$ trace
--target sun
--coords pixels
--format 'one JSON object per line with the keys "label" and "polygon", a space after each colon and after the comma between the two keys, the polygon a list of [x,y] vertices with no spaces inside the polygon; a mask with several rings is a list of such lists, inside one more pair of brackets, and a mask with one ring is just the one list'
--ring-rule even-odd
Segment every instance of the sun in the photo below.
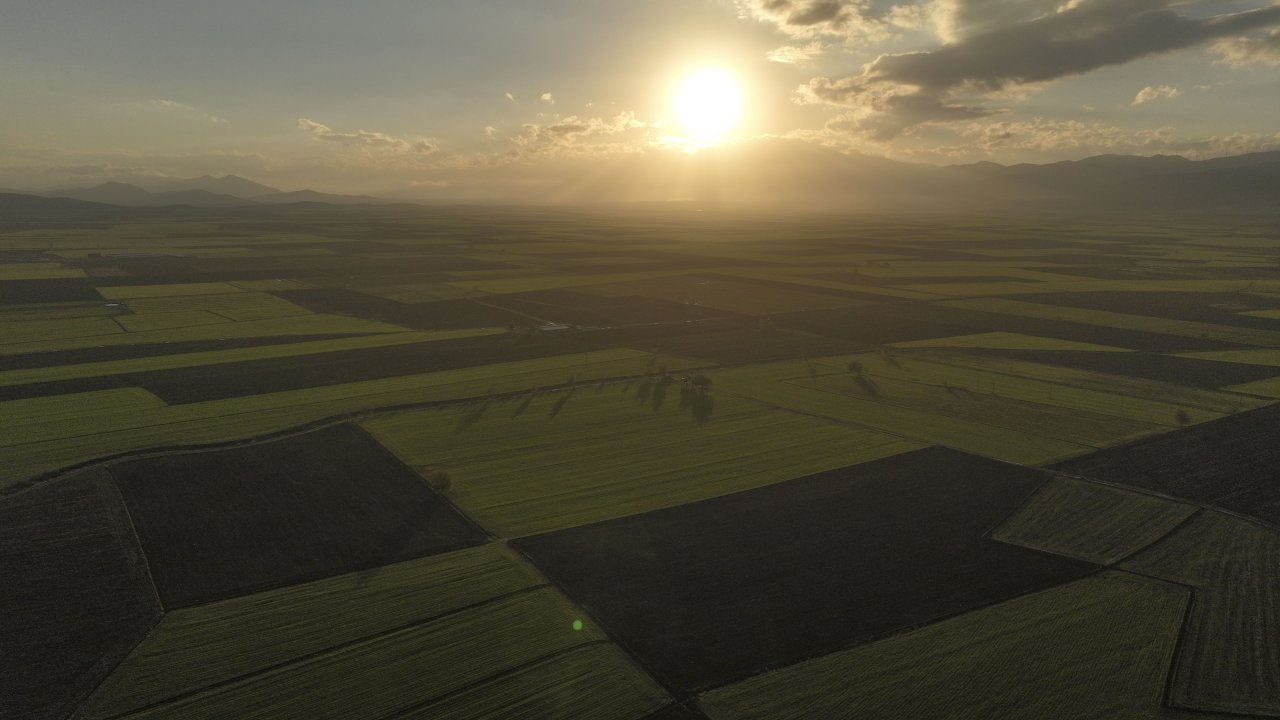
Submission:
{"label": "sun", "polygon": [[674,101],[676,117],[692,140],[707,144],[718,142],[738,121],[741,108],[741,96],[738,84],[732,76],[720,70],[703,69],[689,75],[679,84]]}

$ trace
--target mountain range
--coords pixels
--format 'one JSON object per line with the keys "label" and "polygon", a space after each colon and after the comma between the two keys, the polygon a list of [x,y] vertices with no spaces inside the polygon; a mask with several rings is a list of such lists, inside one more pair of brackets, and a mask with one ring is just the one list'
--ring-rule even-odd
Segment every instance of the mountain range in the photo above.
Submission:
{"label": "mountain range", "polygon": [[[1280,152],[1263,152],[1197,161],[1178,156],[1099,155],[1080,160],[1040,164],[1002,165],[990,162],[945,166],[909,163],[863,155],[841,153],[807,143],[777,139],[687,153],[643,153],[578,168],[568,166],[530,193],[527,183],[519,195],[503,195],[501,188],[509,185],[508,169],[494,168],[491,176],[475,176],[472,195],[421,198],[423,202],[610,203],[687,201],[727,203],[782,210],[868,212],[951,213],[1055,212],[1092,213],[1280,212]],[[308,190],[287,192],[234,175],[183,179],[148,178],[129,183],[115,181],[87,187],[32,191],[0,191],[131,207],[188,206],[206,208],[232,208],[295,203],[386,204],[401,202],[362,195],[337,195]]]}
{"label": "mountain range", "polygon": [[344,195],[323,193],[307,189],[287,192],[234,175],[215,177],[206,175],[197,178],[177,179],[149,178],[132,182],[110,181],[93,186],[34,190],[0,190],[5,193],[34,195],[47,198],[64,198],[102,204],[136,207],[184,206],[205,208],[236,207],[311,202],[334,204],[389,204],[399,202],[363,195]]}

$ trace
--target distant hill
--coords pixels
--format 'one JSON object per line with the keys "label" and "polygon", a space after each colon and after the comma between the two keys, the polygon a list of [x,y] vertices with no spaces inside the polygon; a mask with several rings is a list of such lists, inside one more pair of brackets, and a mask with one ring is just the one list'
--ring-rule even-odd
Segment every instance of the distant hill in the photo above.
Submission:
{"label": "distant hill", "polygon": [[261,184],[236,175],[228,175],[220,177],[205,175],[197,178],[153,180],[137,183],[150,192],[180,192],[197,190],[220,195],[226,195],[244,199],[256,199],[261,196],[272,195],[282,193],[280,189]]}
{"label": "distant hill", "polygon": [[396,202],[365,195],[358,196],[323,193],[307,189],[289,192],[278,192],[252,197],[254,201],[259,203],[278,204],[301,202],[315,202],[331,204],[390,204]]}
{"label": "distant hill", "polygon": [[108,182],[97,186],[57,191],[48,195],[85,201],[117,205],[157,207],[175,205],[182,205],[196,207],[226,207],[252,205],[252,201],[243,198],[200,190],[172,191],[153,193],[131,184],[116,182]]}
{"label": "distant hill", "polygon": [[26,211],[75,212],[113,210],[119,209],[109,205],[64,198],[51,198],[22,193],[6,192],[0,192],[0,211]]}

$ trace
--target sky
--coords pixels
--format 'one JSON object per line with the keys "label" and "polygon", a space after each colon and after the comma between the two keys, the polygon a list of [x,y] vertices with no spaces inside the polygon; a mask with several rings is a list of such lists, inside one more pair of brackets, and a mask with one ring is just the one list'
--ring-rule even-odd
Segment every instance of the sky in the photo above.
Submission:
{"label": "sky", "polygon": [[[5,0],[0,42],[0,187],[36,188],[95,184],[101,181],[236,174],[281,188],[413,197],[511,196],[627,158],[720,152],[782,141],[924,164],[1050,162],[1106,153],[1179,154],[1196,159],[1280,148],[1280,0],[488,0],[248,1],[126,0]],[[731,80],[730,99],[702,92],[719,132],[701,135],[683,123],[679,88],[688,77],[710,69]]]}

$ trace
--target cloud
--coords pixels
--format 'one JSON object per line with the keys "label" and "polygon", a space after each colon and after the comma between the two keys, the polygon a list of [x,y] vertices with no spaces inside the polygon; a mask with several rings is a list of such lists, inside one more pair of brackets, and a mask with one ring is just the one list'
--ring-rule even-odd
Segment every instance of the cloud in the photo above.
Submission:
{"label": "cloud", "polygon": [[920,6],[907,4],[899,5],[888,5],[877,0],[738,0],[738,6],[742,15],[773,25],[788,35],[798,38],[836,37],[871,42],[884,40],[895,35],[898,28],[918,26],[923,16]]}
{"label": "cloud", "polygon": [[575,115],[556,119],[548,124],[525,124],[519,133],[509,139],[515,147],[514,157],[533,157],[566,154],[589,155],[602,155],[613,154],[624,149],[635,150],[638,146],[633,145],[626,148],[613,144],[600,144],[600,140],[647,128],[647,124],[636,119],[634,112],[621,112],[612,118],[583,118]]}
{"label": "cloud", "polygon": [[511,92],[506,92],[505,91],[504,96],[507,100],[512,102],[516,102],[516,100],[514,96]]}
{"label": "cloud", "polygon": [[820,42],[814,41],[802,46],[782,46],[768,52],[765,56],[769,61],[782,64],[791,64],[801,66],[809,65],[814,58],[824,50]]}
{"label": "cloud", "polygon": [[1253,65],[1280,66],[1280,30],[1274,30],[1264,34],[1223,39],[1213,45],[1212,50],[1221,57],[1219,62],[1237,68]]}
{"label": "cloud", "polygon": [[354,148],[377,149],[400,153],[430,154],[439,150],[436,145],[425,139],[406,140],[381,133],[362,130],[349,133],[338,132],[325,125],[307,118],[298,118],[297,126],[311,135],[315,139],[339,144]]}
{"label": "cloud", "polygon": [[555,100],[551,92],[545,92],[541,94],[539,99],[543,102],[550,104],[555,104]]}
{"label": "cloud", "polygon": [[[862,122],[882,140],[921,124],[969,119],[997,112],[958,98],[1000,94],[1156,54],[1174,51],[1280,23],[1280,5],[1238,13],[1197,18],[1182,16],[1167,7],[1176,0],[1074,0],[1055,13],[976,33],[930,51],[880,55],[855,75],[839,79],[815,78],[800,88],[800,101],[854,108]],[[951,3],[957,6],[970,7],[969,3]],[[1028,7],[1039,7],[1037,0]]]}
{"label": "cloud", "polygon": [[149,102],[154,107],[194,114],[212,123],[219,124],[230,124],[227,119],[203,112],[192,106],[167,99],[154,99]]}
{"label": "cloud", "polygon": [[1181,92],[1177,87],[1166,85],[1160,85],[1156,86],[1147,86],[1141,89],[1136,95],[1131,103],[1134,106],[1147,103],[1161,98],[1168,99],[1174,99],[1180,96]]}

